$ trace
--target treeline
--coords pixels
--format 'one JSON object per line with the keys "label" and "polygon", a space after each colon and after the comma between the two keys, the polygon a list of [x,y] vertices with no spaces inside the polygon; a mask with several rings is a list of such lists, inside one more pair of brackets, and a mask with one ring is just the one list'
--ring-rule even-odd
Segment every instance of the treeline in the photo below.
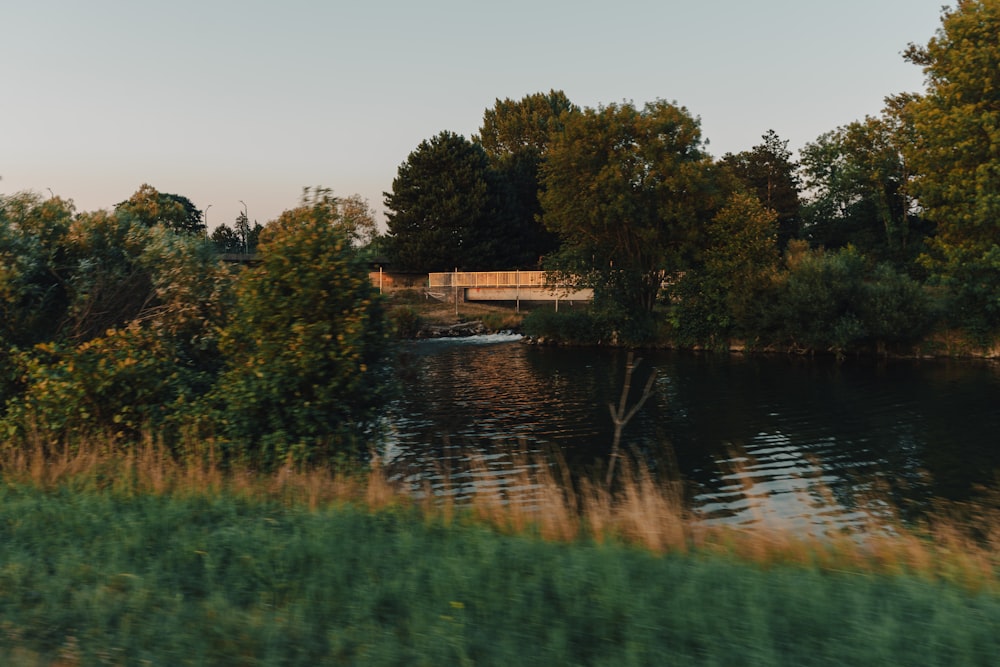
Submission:
{"label": "treeline", "polygon": [[486,111],[478,134],[468,139],[447,131],[421,143],[401,166],[386,199],[388,234],[382,242],[396,268],[423,271],[462,269],[539,268],[576,275],[597,293],[591,323],[560,323],[548,317],[534,325],[555,334],[570,327],[593,338],[637,344],[659,341],[714,347],[738,341],[750,347],[814,351],[885,350],[908,345],[934,331],[960,330],[973,345],[989,345],[1000,330],[1000,119],[996,111],[1000,102],[1000,4],[994,0],[970,0],[942,13],[941,28],[925,47],[911,45],[903,56],[926,73],[925,92],[888,96],[883,113],[829,131],[804,147],[795,161],[786,142],[771,130],[750,150],[715,158],[707,153],[697,118],[682,106],[661,100],[580,109],[558,90],[500,101]]}
{"label": "treeline", "polygon": [[[321,460],[360,448],[358,436],[374,425],[387,391],[388,348],[384,307],[367,277],[366,255],[387,253],[399,268],[424,271],[532,267],[571,274],[596,291],[591,311],[534,316],[524,326],[550,337],[581,341],[723,347],[738,341],[748,347],[805,351],[894,351],[937,331],[959,332],[978,346],[994,343],[1000,328],[1000,57],[1000,1],[970,1],[942,14],[942,27],[926,47],[910,47],[905,57],[926,72],[927,91],[888,98],[884,114],[835,129],[803,148],[798,162],[773,131],[748,151],[716,159],[706,153],[698,122],[685,108],[663,101],[580,109],[557,91],[497,102],[472,141],[446,131],[422,144],[404,161],[386,199],[389,234],[379,238],[368,204],[358,197],[336,198],[327,189],[306,190],[300,205],[261,227],[244,216],[207,239],[202,214],[187,198],[145,186],[111,210],[77,213],[69,200],[26,193],[0,196],[0,445],[34,440],[45,446],[93,437],[126,443],[155,432],[169,448],[200,447],[216,456],[268,467],[288,459]],[[220,261],[220,252],[248,252],[256,245],[256,264],[241,268]]]}
{"label": "treeline", "polygon": [[374,423],[386,386],[387,347],[384,312],[356,245],[360,232],[351,198],[340,201],[325,189],[305,190],[301,204],[259,230],[258,264],[243,268],[220,261],[219,250],[205,238],[200,212],[185,205],[186,199],[145,186],[111,211],[76,213],[70,201],[24,193],[0,198],[0,446],[74,444],[96,437],[101,444],[130,443],[153,432],[171,449],[195,446],[221,460],[233,460],[268,468],[288,460],[322,461],[363,448],[358,435]]}

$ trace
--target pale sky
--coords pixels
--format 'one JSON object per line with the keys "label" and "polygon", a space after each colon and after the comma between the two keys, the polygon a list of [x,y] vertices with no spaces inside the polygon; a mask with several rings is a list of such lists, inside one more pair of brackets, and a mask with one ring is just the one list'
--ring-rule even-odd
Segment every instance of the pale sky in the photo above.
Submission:
{"label": "pale sky", "polygon": [[590,107],[629,100],[639,106],[658,98],[678,103],[700,118],[711,155],[750,149],[771,128],[795,150],[834,128],[881,112],[885,95],[923,89],[923,72],[900,57],[909,42],[925,44],[939,26],[943,0],[513,0],[489,3],[467,0],[264,1],[260,0],[2,0],[0,11],[0,194],[31,190],[73,199],[81,212],[111,208],[147,182],[163,192],[185,195],[208,214],[209,225],[232,223],[246,201],[250,219],[264,223],[298,204],[303,186],[322,185],[343,196],[360,193],[379,214],[399,166],[420,143],[446,129],[471,138],[496,100],[561,89],[577,105]]}

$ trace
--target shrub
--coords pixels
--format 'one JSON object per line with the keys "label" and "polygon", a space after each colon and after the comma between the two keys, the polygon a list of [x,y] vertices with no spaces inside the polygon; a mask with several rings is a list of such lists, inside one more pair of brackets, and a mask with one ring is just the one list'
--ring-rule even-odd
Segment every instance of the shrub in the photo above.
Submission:
{"label": "shrub", "polygon": [[868,349],[883,351],[889,346],[903,344],[917,340],[928,328],[932,318],[930,300],[921,286],[912,279],[885,264],[869,267],[862,255],[850,246],[837,252],[809,251],[790,263],[789,271],[778,285],[772,324],[781,342],[802,349],[840,353]]}
{"label": "shrub", "polygon": [[519,314],[511,312],[487,312],[482,315],[481,320],[486,329],[493,332],[510,331],[520,331],[524,317]]}
{"label": "shrub", "polygon": [[387,387],[384,371],[388,353],[384,307],[346,233],[337,224],[336,199],[318,190],[299,207],[286,212],[264,229],[259,248],[262,263],[242,273],[236,286],[235,307],[220,344],[226,366],[212,394],[217,428],[232,443],[230,453],[247,457],[263,467],[275,466],[290,457],[302,461],[315,461],[354,450],[353,436],[375,421]]}
{"label": "shrub", "polygon": [[170,339],[134,322],[129,327],[107,331],[106,335],[75,346],[55,343],[41,344],[29,354],[20,355],[26,391],[12,402],[8,413],[0,424],[4,435],[11,437],[35,434],[52,444],[62,441],[77,442],[95,434],[107,435],[112,441],[134,440],[146,428],[160,426],[176,417],[178,411],[191,402],[206,381],[197,369],[177,363],[178,352]]}
{"label": "shrub", "polygon": [[30,197],[19,201],[16,219],[6,218],[0,229],[0,260],[13,249],[31,249],[0,276],[0,307],[11,316],[0,325],[0,392],[8,398],[2,431],[9,435],[36,432],[51,441],[87,434],[133,435],[146,426],[158,426],[177,417],[178,411],[209,389],[219,364],[215,332],[222,320],[231,278],[200,239],[172,232],[163,227],[146,227],[129,218],[103,212],[79,215],[71,219],[51,215],[51,201],[33,203]]}
{"label": "shrub", "polygon": [[403,339],[415,338],[418,334],[423,324],[423,320],[415,308],[405,306],[392,309],[390,317],[396,337]]}
{"label": "shrub", "polygon": [[583,309],[574,309],[557,312],[546,309],[536,309],[523,320],[523,329],[526,335],[555,343],[586,345],[594,345],[610,340],[611,334],[606,322],[589,310]]}

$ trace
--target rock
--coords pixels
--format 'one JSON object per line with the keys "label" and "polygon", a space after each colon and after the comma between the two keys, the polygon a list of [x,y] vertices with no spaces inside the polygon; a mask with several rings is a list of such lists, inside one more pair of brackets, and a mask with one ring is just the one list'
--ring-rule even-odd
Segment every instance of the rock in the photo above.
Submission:
{"label": "rock", "polygon": [[467,336],[482,335],[487,333],[485,325],[480,321],[474,321],[470,322],[464,322],[452,325],[425,325],[418,334],[417,338],[465,337]]}

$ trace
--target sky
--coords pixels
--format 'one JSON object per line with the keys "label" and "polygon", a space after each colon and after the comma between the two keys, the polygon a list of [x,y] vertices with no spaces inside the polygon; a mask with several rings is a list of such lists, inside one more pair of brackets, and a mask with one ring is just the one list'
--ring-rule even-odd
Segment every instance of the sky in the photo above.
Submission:
{"label": "sky", "polygon": [[382,219],[384,197],[403,162],[421,142],[447,130],[472,138],[495,101],[559,89],[580,107],[664,99],[681,105],[698,118],[713,156],[750,149],[771,128],[795,151],[824,133],[881,111],[886,95],[924,90],[922,71],[900,56],[909,43],[926,44],[939,26],[943,0],[513,0],[487,3],[476,0],[271,0],[87,0],[5,1],[0,21],[0,195],[28,190],[73,199],[79,212],[113,208],[146,182],[162,192],[186,196],[206,214],[209,227],[233,222],[245,205],[250,219],[263,224],[299,203],[304,186],[324,186],[341,196],[361,195]]}

